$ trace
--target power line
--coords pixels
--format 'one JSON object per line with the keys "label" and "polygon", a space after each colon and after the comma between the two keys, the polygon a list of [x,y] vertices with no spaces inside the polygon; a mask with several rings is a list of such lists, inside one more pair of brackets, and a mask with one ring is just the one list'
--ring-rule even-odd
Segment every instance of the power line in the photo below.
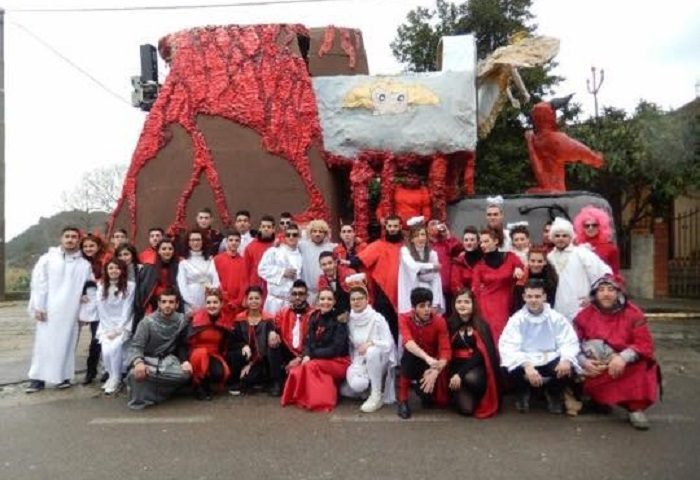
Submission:
{"label": "power line", "polygon": [[212,4],[205,4],[201,5],[197,4],[150,6],[118,7],[100,7],[66,8],[28,8],[6,9],[6,12],[39,13],[78,13],[101,12],[119,12],[142,11],[180,10],[193,9],[201,9],[264,6],[306,3],[334,3],[347,1],[349,0],[262,0],[260,1],[246,1],[234,3]]}
{"label": "power line", "polygon": [[73,61],[64,55],[54,47],[26,27],[14,21],[10,21],[9,23],[19,28],[72,67],[80,73],[84,75],[94,83],[112,96],[132,107],[131,102],[127,100],[117,93],[112,90],[102,82],[83,68],[78,65]]}

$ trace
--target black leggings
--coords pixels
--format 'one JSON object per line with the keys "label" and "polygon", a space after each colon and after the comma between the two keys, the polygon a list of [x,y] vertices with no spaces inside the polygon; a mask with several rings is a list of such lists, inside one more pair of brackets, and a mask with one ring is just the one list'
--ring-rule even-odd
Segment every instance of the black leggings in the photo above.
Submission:
{"label": "black leggings", "polygon": [[452,396],[455,407],[460,414],[469,416],[473,414],[479,402],[482,398],[486,390],[486,382],[487,384],[485,369],[483,365],[479,365],[469,369],[455,372],[460,377],[461,383],[460,389],[452,392]]}
{"label": "black leggings", "polygon": [[99,321],[90,322],[91,340],[89,347],[89,351],[87,359],[87,376],[90,376],[94,378],[97,374],[97,369],[100,357],[101,351],[101,345],[98,340],[96,336],[97,329],[99,325]]}

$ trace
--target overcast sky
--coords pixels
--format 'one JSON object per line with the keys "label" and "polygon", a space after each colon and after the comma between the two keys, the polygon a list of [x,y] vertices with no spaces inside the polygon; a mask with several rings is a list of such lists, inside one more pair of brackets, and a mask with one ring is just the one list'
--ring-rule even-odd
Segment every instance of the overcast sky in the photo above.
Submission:
{"label": "overcast sky", "polygon": [[[50,216],[61,209],[61,192],[72,189],[82,173],[103,165],[128,164],[146,115],[128,104],[131,88],[129,76],[139,74],[139,44],[156,42],[162,35],[185,28],[211,24],[297,22],[313,27],[332,24],[362,29],[371,73],[398,73],[402,68],[393,58],[388,46],[409,10],[419,5],[434,6],[432,0],[351,0],[323,3],[188,10],[94,13],[36,13],[12,11],[34,7],[134,6],[232,3],[237,0],[100,0],[0,0],[5,10],[6,169],[6,237],[10,239],[38,221],[40,216]],[[668,0],[661,2],[625,0],[533,0],[538,33],[557,37],[562,41],[556,73],[567,78],[558,88],[557,96],[574,92],[588,113],[592,111],[592,98],[585,91],[591,65],[605,69],[605,81],[599,94],[600,104],[632,109],[641,97],[674,109],[694,99],[700,75],[700,1]],[[108,93],[38,42],[18,25],[32,31],[122,99]]]}

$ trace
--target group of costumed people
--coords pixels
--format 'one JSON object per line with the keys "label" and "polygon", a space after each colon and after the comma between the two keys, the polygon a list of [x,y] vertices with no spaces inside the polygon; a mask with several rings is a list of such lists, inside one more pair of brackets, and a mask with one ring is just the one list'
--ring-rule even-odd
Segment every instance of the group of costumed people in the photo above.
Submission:
{"label": "group of costumed people", "polygon": [[618,405],[628,410],[631,423],[642,430],[650,426],[644,412],[656,400],[659,377],[653,343],[643,312],[626,298],[609,214],[593,206],[583,208],[572,223],[560,217],[545,226],[542,245],[531,245],[527,224],[505,225],[502,198],[489,198],[484,227],[466,226],[460,242],[442,221],[390,214],[382,218],[382,237],[368,244],[356,238],[352,224],[341,224],[338,243],[331,241],[328,223],[315,219],[301,229],[288,213],[262,216],[257,231],[252,231],[249,211],[236,212],[234,229],[223,235],[212,227],[212,212],[205,208],[197,213],[196,226],[184,234],[168,237],[160,227],[148,230],[148,247],[139,254],[123,230],[114,230],[108,245],[96,234],[84,235],[72,226],[63,230],[60,245],[41,257],[33,271],[29,312],[38,322],[28,393],[40,391],[49,383],[68,389],[74,373],[74,354],[80,327],[90,325],[91,339],[84,384],[95,382],[100,356],[105,367],[101,387],[111,395],[127,384],[129,408],[140,409],[163,401],[187,385],[198,399],[209,400],[218,392],[246,395],[265,390],[282,403],[316,411],[332,411],[340,396],[363,399],[360,410],[369,413],[395,402],[400,418],[411,418],[410,393],[417,393],[423,406],[454,407],[459,413],[485,419],[499,412],[503,393],[515,392],[517,410],[526,413],[541,391],[550,412],[577,415],[584,401],[599,412]]}

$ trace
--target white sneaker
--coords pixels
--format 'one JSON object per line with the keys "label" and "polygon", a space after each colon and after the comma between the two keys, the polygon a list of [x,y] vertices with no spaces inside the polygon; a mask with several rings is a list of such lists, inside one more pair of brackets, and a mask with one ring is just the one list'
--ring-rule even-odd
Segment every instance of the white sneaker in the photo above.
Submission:
{"label": "white sneaker", "polygon": [[366,401],[362,405],[360,408],[361,411],[365,413],[371,413],[376,411],[382,408],[383,404],[381,393],[377,392],[372,392]]}
{"label": "white sneaker", "polygon": [[118,377],[115,379],[110,378],[106,383],[106,387],[105,387],[104,391],[106,395],[110,395],[118,391],[121,385],[120,379]]}
{"label": "white sneaker", "polygon": [[629,420],[633,427],[638,430],[647,430],[651,427],[649,421],[643,411],[629,412]]}

